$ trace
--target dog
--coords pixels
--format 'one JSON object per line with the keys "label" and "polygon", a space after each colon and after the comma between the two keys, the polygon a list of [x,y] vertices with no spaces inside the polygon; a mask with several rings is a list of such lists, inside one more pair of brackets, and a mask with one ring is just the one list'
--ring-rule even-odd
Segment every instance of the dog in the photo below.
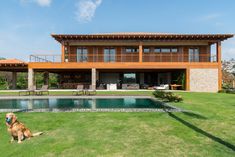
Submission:
{"label": "dog", "polygon": [[20,143],[23,141],[21,140],[30,139],[32,137],[38,136],[42,134],[43,134],[43,132],[39,132],[32,134],[30,130],[27,128],[26,128],[24,124],[18,121],[16,115],[13,113],[7,113],[6,116],[6,124],[8,132],[10,133],[12,137],[10,141],[12,143],[14,140],[18,140],[18,143]]}

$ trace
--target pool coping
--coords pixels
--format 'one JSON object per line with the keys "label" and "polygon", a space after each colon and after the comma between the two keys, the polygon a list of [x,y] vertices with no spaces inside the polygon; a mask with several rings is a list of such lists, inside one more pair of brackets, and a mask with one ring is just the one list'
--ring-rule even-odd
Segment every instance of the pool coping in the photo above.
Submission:
{"label": "pool coping", "polygon": [[183,109],[176,107],[168,103],[162,101],[152,96],[22,96],[12,96],[8,97],[0,97],[0,100],[15,99],[47,99],[51,98],[70,99],[99,99],[106,98],[104,99],[121,98],[146,98],[151,99],[154,101],[160,102],[163,106],[169,107],[172,109],[167,109],[149,108],[98,108],[98,109],[76,108],[70,109],[72,108],[66,108],[60,109],[56,108],[52,108],[32,109],[0,109],[0,112],[180,112],[184,111]]}

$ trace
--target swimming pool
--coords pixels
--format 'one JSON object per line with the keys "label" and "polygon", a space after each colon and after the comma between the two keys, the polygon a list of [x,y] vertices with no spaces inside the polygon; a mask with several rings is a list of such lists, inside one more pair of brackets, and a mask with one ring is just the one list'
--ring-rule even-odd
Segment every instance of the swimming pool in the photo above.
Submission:
{"label": "swimming pool", "polygon": [[152,98],[146,98],[124,97],[114,97],[110,98],[104,97],[99,97],[91,98],[93,97],[83,98],[61,98],[59,97],[55,98],[51,97],[45,98],[39,98],[28,98],[4,99],[0,99],[0,112],[19,111],[34,111],[38,112],[49,111],[153,111],[170,110],[175,108],[164,103],[156,100]]}

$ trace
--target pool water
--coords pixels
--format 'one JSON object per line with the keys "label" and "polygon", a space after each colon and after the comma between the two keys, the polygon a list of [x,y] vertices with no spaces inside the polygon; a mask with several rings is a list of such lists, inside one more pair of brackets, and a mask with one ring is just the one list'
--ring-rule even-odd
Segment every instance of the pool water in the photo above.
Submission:
{"label": "pool water", "polygon": [[82,109],[129,109],[131,108],[140,109],[148,108],[147,109],[151,108],[152,109],[168,109],[172,108],[163,104],[163,103],[150,98],[93,98],[95,99],[89,98],[70,99],[60,98],[50,98],[46,99],[1,99],[0,102],[0,108],[1,110],[8,109],[46,109],[50,108],[63,109],[69,108]]}

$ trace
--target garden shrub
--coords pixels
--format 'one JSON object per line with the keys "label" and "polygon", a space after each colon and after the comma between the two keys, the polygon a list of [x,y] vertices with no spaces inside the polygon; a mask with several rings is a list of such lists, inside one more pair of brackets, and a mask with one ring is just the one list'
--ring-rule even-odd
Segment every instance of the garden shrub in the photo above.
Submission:
{"label": "garden shrub", "polygon": [[231,89],[223,89],[218,92],[221,93],[226,93],[231,94],[235,94],[235,89],[233,88],[229,88]]}
{"label": "garden shrub", "polygon": [[155,90],[153,93],[153,95],[157,98],[159,98],[165,101],[172,102],[179,102],[183,101],[183,98],[179,95],[177,95],[171,92],[167,92],[160,90]]}

